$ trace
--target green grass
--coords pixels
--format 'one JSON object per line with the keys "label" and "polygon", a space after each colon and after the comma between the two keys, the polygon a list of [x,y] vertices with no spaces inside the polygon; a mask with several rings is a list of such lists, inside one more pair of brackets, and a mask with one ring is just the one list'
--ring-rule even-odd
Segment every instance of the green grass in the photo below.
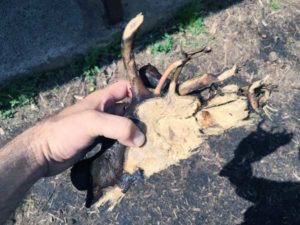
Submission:
{"label": "green grass", "polygon": [[74,57],[70,66],[73,74],[74,76],[78,76],[82,74],[86,71],[93,69],[96,66],[98,66],[101,60],[106,59],[108,60],[112,58],[117,59],[121,57],[120,40],[121,40],[119,36],[115,35],[114,36],[114,40],[110,45],[103,47],[96,48],[92,48],[88,51],[86,55],[78,55]]}
{"label": "green grass", "polygon": [[279,7],[281,7],[279,2],[277,1],[279,0],[271,0],[270,5],[272,9],[273,10],[277,10],[281,8]]}
{"label": "green grass", "polygon": [[190,32],[193,36],[197,36],[203,33],[204,33],[208,32],[206,31],[206,27],[204,25],[204,19],[201,17],[200,17],[196,19],[190,23],[187,27],[187,31]]}
{"label": "green grass", "polygon": [[112,35],[112,41],[108,46],[90,48],[85,55],[80,54],[74,57],[70,65],[71,70],[73,74],[73,76],[79,76],[86,72],[87,71],[92,70],[97,66],[99,66],[99,63],[104,59],[108,60],[113,58],[117,59],[121,57],[121,53],[120,44],[122,32],[117,32]]}
{"label": "green grass", "polygon": [[0,87],[0,118],[8,118],[13,117],[14,114],[17,107],[18,107],[34,103],[34,98],[36,95],[36,91],[34,87],[36,80],[29,80],[26,82],[22,81],[14,82],[8,84],[4,86]]}
{"label": "green grass", "polygon": [[161,53],[167,53],[172,50],[173,46],[174,46],[175,42],[174,38],[168,33],[180,31],[181,32],[189,33],[193,36],[197,36],[207,32],[204,22],[204,17],[205,13],[203,11],[204,6],[202,5],[201,1],[196,0],[191,3],[178,10],[178,12],[174,17],[173,26],[166,26],[169,27],[167,34],[166,31],[163,36],[158,41],[157,39],[162,31],[163,29],[152,32],[152,34],[156,32],[158,35],[153,34],[155,40],[154,43],[152,42],[149,47],[152,54]]}
{"label": "green grass", "polygon": [[52,89],[53,92],[58,92],[60,89],[60,85],[56,84]]}
{"label": "green grass", "polygon": [[204,23],[204,18],[201,12],[197,11],[195,13],[195,9],[193,8],[188,8],[183,12],[191,15],[187,18],[186,19],[185,15],[181,15],[184,13],[181,13],[178,17],[179,26],[178,24],[179,31],[184,32],[188,32],[193,36],[197,36],[203,33],[205,33],[208,31],[207,30]]}
{"label": "green grass", "polygon": [[173,48],[174,42],[174,38],[170,35],[166,33],[165,33],[162,40],[155,43],[150,46],[150,50],[152,54],[159,53],[157,52],[164,53],[168,53]]}
{"label": "green grass", "polygon": [[98,66],[95,66],[83,72],[83,77],[84,75],[85,81],[87,82],[87,86],[90,93],[91,92],[95,91],[96,87],[96,77],[101,71]]}
{"label": "green grass", "polygon": [[184,32],[188,32],[195,36],[196,36],[207,31],[206,30],[204,23],[204,18],[205,14],[204,9],[205,8],[201,2],[202,1],[193,1],[193,2],[184,7],[180,10],[178,12],[176,16],[175,17],[176,22],[178,25],[179,31]]}

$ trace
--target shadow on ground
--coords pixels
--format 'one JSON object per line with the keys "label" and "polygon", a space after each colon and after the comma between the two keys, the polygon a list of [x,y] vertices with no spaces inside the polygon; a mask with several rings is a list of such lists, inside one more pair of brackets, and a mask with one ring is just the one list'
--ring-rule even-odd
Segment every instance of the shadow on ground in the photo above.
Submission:
{"label": "shadow on ground", "polygon": [[251,164],[260,160],[270,154],[274,152],[280,147],[288,144],[291,140],[293,135],[284,131],[279,131],[274,128],[267,131],[262,128],[263,123],[260,123],[255,132],[253,132],[241,141],[234,153],[234,158],[224,166],[220,173],[221,176],[229,178],[230,183],[234,186],[237,195],[253,203],[254,205],[248,208],[244,214],[244,220],[243,225],[257,225],[270,224],[274,225],[279,224],[287,224],[291,225],[296,224],[300,224],[300,182],[284,182],[270,180],[253,176]]}

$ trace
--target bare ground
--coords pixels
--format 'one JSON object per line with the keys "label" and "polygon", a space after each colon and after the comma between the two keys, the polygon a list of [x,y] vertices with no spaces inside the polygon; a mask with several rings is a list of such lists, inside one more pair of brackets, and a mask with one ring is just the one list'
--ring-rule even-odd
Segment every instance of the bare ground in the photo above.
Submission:
{"label": "bare ground", "polygon": [[[146,45],[141,44],[137,47],[138,53],[136,57],[139,66],[150,62],[162,70],[178,56],[180,43],[188,50],[204,43],[209,43],[213,50],[210,55],[195,60],[185,67],[183,79],[206,72],[220,72],[236,63],[243,65],[238,75],[228,82],[246,84],[252,81],[269,75],[274,84],[279,84],[278,91],[273,93],[270,104],[275,110],[271,120],[264,115],[263,131],[258,124],[261,119],[257,118],[257,124],[252,127],[232,130],[221,136],[211,138],[202,146],[199,154],[145,181],[141,181],[133,186],[121,203],[111,212],[106,212],[105,208],[84,208],[85,193],[78,192],[70,183],[69,171],[56,177],[41,180],[33,188],[8,224],[254,224],[300,224],[300,168],[299,155],[300,145],[299,141],[300,133],[300,87],[299,74],[300,35],[299,31],[300,17],[300,0],[279,1],[280,7],[277,11],[271,8],[269,1],[263,0],[253,1],[247,0],[209,15],[205,20],[208,32],[194,36],[188,32],[180,31],[172,34],[176,41],[173,50],[167,54],[160,53],[151,55]],[[41,119],[49,116],[74,102],[74,95],[87,95],[85,80],[78,78],[65,82],[60,82],[61,76],[68,76],[69,71],[63,70],[46,83],[55,81],[60,84],[59,90],[49,89],[41,92],[36,104],[20,108],[14,118],[0,121],[0,126],[3,130],[0,135],[0,144],[4,143],[26,128]],[[97,77],[97,88],[101,88],[117,80],[124,78],[120,62],[115,61],[104,67]]]}

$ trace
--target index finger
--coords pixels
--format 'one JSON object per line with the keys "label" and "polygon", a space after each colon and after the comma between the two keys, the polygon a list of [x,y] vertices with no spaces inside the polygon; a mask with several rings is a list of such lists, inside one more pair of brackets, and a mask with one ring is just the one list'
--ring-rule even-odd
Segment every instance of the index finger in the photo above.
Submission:
{"label": "index finger", "polygon": [[74,105],[67,108],[60,113],[59,112],[59,116],[64,116],[80,112],[87,110],[93,110],[104,111],[105,107],[108,102],[113,103],[120,101],[127,97],[132,97],[131,89],[129,81],[123,80],[115,83],[103,89],[96,91],[89,95],[81,101],[78,103]]}
{"label": "index finger", "polygon": [[132,97],[131,89],[130,85],[128,81],[123,80],[113,84],[104,89],[95,92],[86,97],[81,103],[86,105],[87,109],[95,109],[100,111],[104,111],[106,103],[109,102],[114,103],[122,100],[127,97]]}

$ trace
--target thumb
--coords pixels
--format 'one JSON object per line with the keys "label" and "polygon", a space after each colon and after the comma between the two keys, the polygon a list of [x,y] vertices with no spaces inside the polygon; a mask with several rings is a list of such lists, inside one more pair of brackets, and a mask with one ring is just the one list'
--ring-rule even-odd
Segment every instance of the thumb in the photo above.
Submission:
{"label": "thumb", "polygon": [[130,119],[123,117],[115,115],[105,113],[94,110],[87,112],[85,124],[87,124],[90,135],[94,138],[98,136],[105,136],[105,137],[118,140],[120,143],[130,147],[138,147],[144,144],[145,140],[145,136],[139,129]]}

